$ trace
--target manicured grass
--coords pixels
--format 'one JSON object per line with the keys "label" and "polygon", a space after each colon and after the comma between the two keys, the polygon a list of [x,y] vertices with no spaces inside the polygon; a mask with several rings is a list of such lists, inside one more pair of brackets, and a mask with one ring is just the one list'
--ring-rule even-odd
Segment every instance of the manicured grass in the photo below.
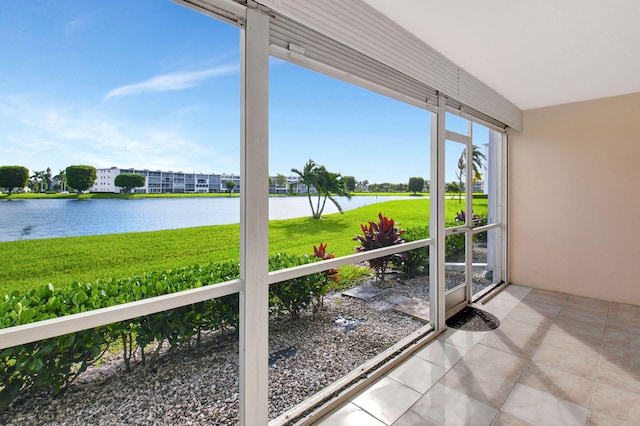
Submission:
{"label": "manicured grass", "polygon": [[[235,224],[164,231],[18,241],[0,243],[0,252],[4,261],[0,270],[0,296],[15,290],[26,291],[49,282],[57,286],[66,286],[75,281],[92,282],[99,278],[125,278],[142,273],[239,258],[239,225]],[[384,202],[337,214],[326,215],[319,221],[309,217],[285,220],[271,221],[269,225],[269,245],[271,253],[282,252],[313,255],[313,244],[328,243],[328,249],[338,256],[353,254],[356,242],[351,239],[361,231],[360,224],[376,220],[379,212],[395,220],[401,229],[428,225],[430,199],[418,198],[409,200]],[[447,200],[447,217],[451,217],[464,206],[464,201]],[[478,213],[486,213],[486,200],[478,200],[474,205]]]}

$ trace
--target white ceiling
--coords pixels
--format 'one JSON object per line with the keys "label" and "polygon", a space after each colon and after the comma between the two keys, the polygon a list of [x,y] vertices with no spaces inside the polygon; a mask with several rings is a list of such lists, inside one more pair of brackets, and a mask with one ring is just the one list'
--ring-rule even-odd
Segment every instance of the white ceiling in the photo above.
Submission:
{"label": "white ceiling", "polygon": [[527,109],[630,93],[640,92],[640,0],[392,0],[364,0],[452,61],[484,82],[522,109]]}

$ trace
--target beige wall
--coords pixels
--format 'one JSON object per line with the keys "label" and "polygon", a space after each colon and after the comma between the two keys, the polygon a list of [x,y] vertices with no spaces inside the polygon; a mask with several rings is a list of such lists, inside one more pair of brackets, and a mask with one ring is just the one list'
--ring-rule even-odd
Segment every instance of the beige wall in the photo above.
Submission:
{"label": "beige wall", "polygon": [[509,134],[509,195],[510,231],[509,235],[510,281],[514,283],[608,300],[640,305],[640,93],[530,110],[523,113],[523,132]]}

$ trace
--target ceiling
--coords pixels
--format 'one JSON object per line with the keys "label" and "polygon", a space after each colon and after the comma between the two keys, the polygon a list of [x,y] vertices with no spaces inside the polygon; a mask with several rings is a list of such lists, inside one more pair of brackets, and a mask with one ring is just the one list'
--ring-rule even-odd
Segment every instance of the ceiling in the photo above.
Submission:
{"label": "ceiling", "polygon": [[497,91],[523,110],[603,97],[640,92],[640,0],[546,0],[524,1],[502,0],[364,0],[446,57]]}

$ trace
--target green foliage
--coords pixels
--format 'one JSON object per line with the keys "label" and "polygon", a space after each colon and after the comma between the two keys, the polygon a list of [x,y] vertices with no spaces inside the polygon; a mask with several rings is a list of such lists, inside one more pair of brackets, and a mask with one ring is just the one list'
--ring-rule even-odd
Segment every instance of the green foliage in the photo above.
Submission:
{"label": "green foliage", "polygon": [[12,193],[14,188],[22,188],[26,186],[29,178],[29,173],[28,169],[22,166],[2,166],[0,169],[0,188],[6,188],[10,196]]}
{"label": "green foliage", "polygon": [[351,192],[355,191],[356,185],[356,181],[354,176],[344,176],[343,179],[345,183],[345,185],[348,191]]}
{"label": "green foliage", "polygon": [[[342,208],[333,196],[344,196],[348,199],[352,198],[341,175],[338,173],[329,172],[324,165],[318,166],[311,158],[305,165],[302,171],[294,168],[290,170],[300,176],[300,182],[306,186],[308,199],[312,212],[313,219],[320,219],[322,215],[327,199],[329,199],[337,208],[340,213],[342,213]],[[312,200],[312,188],[316,191],[316,199],[315,206]]]}
{"label": "green foliage", "polygon": [[235,187],[236,187],[236,183],[232,180],[229,180],[225,181],[225,186],[229,192],[230,193],[232,193]]}
{"label": "green foliage", "polygon": [[[364,252],[394,245],[401,244],[405,242],[401,237],[405,230],[399,230],[395,225],[395,221],[384,216],[378,212],[378,223],[370,221],[368,225],[361,224],[362,235],[357,235],[352,240],[360,242],[360,246],[355,247],[356,252]],[[375,272],[377,278],[384,282],[386,269],[390,260],[394,257],[403,257],[402,253],[389,256],[383,256],[369,260],[369,265]]]}
{"label": "green foliage", "polygon": [[425,182],[424,178],[420,177],[411,177],[409,180],[408,186],[408,190],[414,194],[418,192],[422,192],[424,187]]}
{"label": "green foliage", "polygon": [[[391,260],[395,268],[402,272],[409,278],[429,273],[429,251],[428,247],[425,247],[405,252],[403,257],[396,257]],[[429,237],[428,227],[417,227],[406,229],[403,235],[403,239],[407,242],[416,241],[426,239]]]}
{"label": "green foliage", "polygon": [[146,182],[146,178],[144,175],[136,174],[120,174],[115,177],[114,182],[115,186],[121,187],[125,193],[129,193],[132,189],[144,186]]}
{"label": "green foliage", "polygon": [[65,173],[68,187],[73,189],[79,192],[87,190],[94,184],[96,177],[96,171],[95,167],[86,165],[73,165],[67,167]]}
{"label": "green foliage", "polygon": [[[130,372],[133,355],[138,352],[143,363],[151,355],[150,362],[155,363],[165,342],[171,347],[189,344],[194,340],[199,344],[202,331],[238,330],[239,316],[239,304],[238,293],[224,297],[193,304],[92,329],[5,349],[0,352],[0,406],[6,406],[20,394],[31,389],[42,389],[57,394],[103,355],[113,342],[120,342],[126,369]],[[145,274],[126,279],[97,280],[93,283],[74,283],[69,287],[57,289],[52,285],[41,286],[25,294],[14,292],[0,300],[0,328],[10,327],[159,296],[239,278],[239,265],[235,260],[201,266],[196,265],[180,269]],[[315,311],[322,307],[323,295],[327,292],[328,286],[337,276],[330,270],[270,285],[270,308],[276,314],[288,313],[295,320],[309,307]],[[314,262],[332,256],[326,253],[326,245],[322,245],[324,252],[315,258],[283,254],[272,255],[269,260],[270,270],[289,268]],[[149,348],[154,348],[152,354],[148,354]]]}

